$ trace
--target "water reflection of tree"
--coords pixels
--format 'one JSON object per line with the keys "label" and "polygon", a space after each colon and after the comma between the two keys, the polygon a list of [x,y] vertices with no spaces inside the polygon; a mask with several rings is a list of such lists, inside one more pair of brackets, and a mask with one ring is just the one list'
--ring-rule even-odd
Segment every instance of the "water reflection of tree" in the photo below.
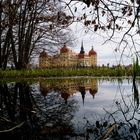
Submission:
{"label": "water reflection of tree", "polygon": [[67,122],[71,123],[70,122],[71,118],[72,120],[73,115],[77,108],[77,104],[75,100],[69,100],[69,101],[66,105],[65,103],[62,98],[61,98],[59,93],[52,93],[47,96],[46,96],[44,104],[40,104],[39,102],[41,101],[37,102],[39,103],[38,106],[40,106],[45,113],[44,119],[47,118],[47,120],[44,120],[50,123],[55,126],[57,124],[61,125]]}
{"label": "water reflection of tree", "polygon": [[115,102],[117,109],[113,112],[112,112],[105,110],[109,116],[109,117],[113,119],[112,125],[110,125],[115,127],[111,131],[108,136],[111,140],[116,139],[124,139],[122,140],[128,139],[139,140],[140,138],[140,129],[139,112],[140,111],[139,104],[139,94],[138,90],[137,81],[132,80],[132,94],[131,99],[129,96],[128,99],[123,96],[124,92],[120,86],[120,92],[122,96],[122,99],[120,101],[116,100]]}
{"label": "water reflection of tree", "polygon": [[[12,131],[20,130],[22,133],[23,140],[25,136],[26,138],[30,135],[31,135],[33,129],[37,129],[38,127],[38,126],[35,115],[33,112],[34,109],[32,99],[30,86],[26,83],[1,83],[0,86],[0,110],[0,116],[1,120],[0,123],[4,124],[0,126],[0,135],[5,134],[1,132],[6,132],[6,134],[5,136],[10,136],[7,134],[10,134],[14,132]],[[19,125],[20,124],[21,124],[23,125]],[[18,127],[20,126],[20,128]],[[28,136],[27,134],[28,132]],[[23,128],[25,129],[22,129]]]}
{"label": "water reflection of tree", "polygon": [[[46,98],[40,94],[36,87],[36,85],[32,86],[31,86],[25,82],[23,83],[1,83],[0,86],[0,125],[0,137],[3,136],[9,137],[12,134],[10,133],[15,134],[14,132],[18,133],[19,134],[15,136],[16,139],[19,135],[19,139],[34,139],[38,137],[39,135],[40,130],[44,127],[45,129],[45,125],[49,127],[62,128],[67,127],[67,130],[72,131],[72,126],[70,123],[71,118],[72,119],[73,115],[77,108],[76,100],[72,99],[65,106],[65,102],[60,97],[58,93],[48,95]],[[7,130],[6,133],[1,133]],[[18,125],[21,124],[23,125]]]}
{"label": "water reflection of tree", "polygon": [[[21,119],[18,121],[27,120],[28,116],[30,119],[30,117],[28,113],[29,109],[31,111],[33,109],[32,106],[30,94],[30,89],[28,84],[22,83],[24,84],[18,83],[14,84],[0,84],[0,88],[1,104],[1,114],[3,115],[12,121],[16,121],[18,119],[16,118]],[[19,118],[17,117],[20,116]]]}

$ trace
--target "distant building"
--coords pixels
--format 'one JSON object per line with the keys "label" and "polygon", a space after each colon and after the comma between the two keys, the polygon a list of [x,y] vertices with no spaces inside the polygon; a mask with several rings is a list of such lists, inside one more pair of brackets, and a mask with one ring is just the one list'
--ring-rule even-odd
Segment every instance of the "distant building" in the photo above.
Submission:
{"label": "distant building", "polygon": [[60,53],[57,55],[51,56],[46,53],[48,52],[45,52],[45,48],[40,54],[39,59],[39,68],[45,68],[66,67],[93,67],[97,66],[97,54],[94,50],[92,46],[91,50],[90,50],[87,55],[84,50],[83,43],[82,43],[80,52],[78,53],[73,52],[73,51],[66,46],[66,44],[64,44],[64,46],[60,49]]}

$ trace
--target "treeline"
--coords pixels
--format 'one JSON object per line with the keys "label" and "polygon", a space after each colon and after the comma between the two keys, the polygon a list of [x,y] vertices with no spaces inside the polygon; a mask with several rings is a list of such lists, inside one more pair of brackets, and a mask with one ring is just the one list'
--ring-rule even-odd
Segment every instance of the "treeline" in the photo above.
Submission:
{"label": "treeline", "polygon": [[63,77],[80,76],[92,76],[96,77],[109,76],[113,77],[128,76],[132,76],[133,72],[132,68],[110,68],[104,67],[106,68],[87,68],[71,69],[42,69],[26,70],[12,70],[0,71],[0,78],[29,78],[46,77]]}

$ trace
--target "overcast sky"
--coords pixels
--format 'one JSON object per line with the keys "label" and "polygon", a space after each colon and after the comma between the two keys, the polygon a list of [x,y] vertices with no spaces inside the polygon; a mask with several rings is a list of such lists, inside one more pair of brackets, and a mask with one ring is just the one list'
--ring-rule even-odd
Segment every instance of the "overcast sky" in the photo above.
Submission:
{"label": "overcast sky", "polygon": [[[75,46],[73,48],[74,51],[78,53],[80,52],[80,49],[82,41],[83,41],[84,48],[86,53],[88,53],[92,47],[92,45],[94,49],[97,53],[97,64],[101,66],[102,64],[107,65],[109,63],[111,65],[116,65],[120,63],[120,59],[121,61],[121,63],[127,65],[131,63],[132,63],[132,58],[126,56],[125,54],[127,54],[127,50],[123,55],[123,57],[121,60],[121,56],[122,52],[120,51],[115,51],[118,44],[113,42],[109,41],[105,43],[105,42],[107,39],[107,37],[104,37],[99,34],[99,35],[92,31],[87,31],[88,30],[84,27],[85,26],[80,24],[74,23],[76,24],[72,24],[71,27],[72,30],[75,38]],[[85,33],[86,30],[87,32]]]}

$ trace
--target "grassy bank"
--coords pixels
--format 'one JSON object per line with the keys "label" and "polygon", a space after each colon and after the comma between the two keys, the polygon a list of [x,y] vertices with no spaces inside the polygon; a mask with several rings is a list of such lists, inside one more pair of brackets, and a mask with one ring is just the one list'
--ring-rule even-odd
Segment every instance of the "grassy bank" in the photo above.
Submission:
{"label": "grassy bank", "polygon": [[118,77],[123,76],[131,76],[132,74],[132,70],[130,69],[121,69],[115,68],[117,69],[111,68],[81,68],[79,69],[43,69],[27,70],[19,70],[21,71],[13,70],[6,70],[4,71],[0,70],[0,78],[28,78],[45,77],[61,77],[82,76],[97,76],[95,77],[110,76]]}

